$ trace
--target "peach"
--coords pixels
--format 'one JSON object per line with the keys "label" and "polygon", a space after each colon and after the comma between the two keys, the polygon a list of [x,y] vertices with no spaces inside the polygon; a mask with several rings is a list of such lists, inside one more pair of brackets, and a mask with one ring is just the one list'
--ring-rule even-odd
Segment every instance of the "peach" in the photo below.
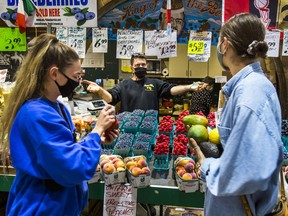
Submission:
{"label": "peach", "polygon": [[138,175],[142,174],[142,169],[138,167],[133,167],[131,171],[132,175],[136,176],[140,176]]}
{"label": "peach", "polygon": [[192,172],[194,173],[191,173],[192,179],[197,179],[197,177],[196,173]]}
{"label": "peach", "polygon": [[124,171],[125,171],[125,168],[123,167],[119,167],[115,169],[119,172]]}
{"label": "peach", "polygon": [[180,160],[177,165],[183,166],[183,168],[186,164],[191,163],[195,164],[195,161],[193,159],[189,158],[185,158],[185,159]]}
{"label": "peach", "polygon": [[184,167],[186,171],[186,172],[190,173],[194,172],[194,164],[190,162],[188,163],[184,166]]}
{"label": "peach", "polygon": [[116,171],[116,168],[115,168],[113,163],[109,162],[107,163],[105,163],[103,167],[103,171],[106,173],[112,173]]}
{"label": "peach", "polygon": [[180,170],[184,170],[186,169],[182,166],[179,166],[179,165],[175,167],[176,172],[178,172]]}
{"label": "peach", "polygon": [[131,170],[132,168],[137,166],[137,162],[133,161],[130,161],[126,163],[126,166],[128,170]]}
{"label": "peach", "polygon": [[100,165],[103,169],[103,166],[107,163],[111,161],[108,159],[104,159],[100,161]]}
{"label": "peach", "polygon": [[137,166],[140,168],[147,167],[147,163],[145,159],[142,158],[137,161]]}
{"label": "peach", "polygon": [[185,169],[182,169],[177,171],[178,176],[182,177],[186,172]]}
{"label": "peach", "polygon": [[114,165],[116,169],[120,167],[125,168],[125,163],[121,160],[119,160],[115,162]]}
{"label": "peach", "polygon": [[192,180],[193,178],[191,174],[192,173],[186,173],[182,175],[182,179],[185,180]]}
{"label": "peach", "polygon": [[121,161],[123,160],[117,157],[113,159],[112,162],[113,163],[115,164],[116,163],[114,162]]}
{"label": "peach", "polygon": [[142,174],[150,175],[150,171],[149,167],[143,167],[141,170]]}

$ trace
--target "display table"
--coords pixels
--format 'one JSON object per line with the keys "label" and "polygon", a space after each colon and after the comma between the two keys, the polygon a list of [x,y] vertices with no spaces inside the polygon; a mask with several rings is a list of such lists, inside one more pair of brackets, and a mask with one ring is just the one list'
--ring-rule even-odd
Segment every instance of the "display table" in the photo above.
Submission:
{"label": "display table", "polygon": [[[158,205],[170,205],[179,206],[194,207],[198,207],[203,208],[204,198],[204,193],[199,192],[187,193],[179,191],[177,186],[169,186],[170,183],[175,181],[172,179],[151,179],[151,186],[144,188],[138,189],[138,193],[137,200],[140,203]],[[89,199],[97,199],[102,200],[104,196],[104,182],[99,182],[95,183],[89,184]],[[15,175],[6,175],[0,174],[0,191],[5,192],[9,192],[11,186]]]}

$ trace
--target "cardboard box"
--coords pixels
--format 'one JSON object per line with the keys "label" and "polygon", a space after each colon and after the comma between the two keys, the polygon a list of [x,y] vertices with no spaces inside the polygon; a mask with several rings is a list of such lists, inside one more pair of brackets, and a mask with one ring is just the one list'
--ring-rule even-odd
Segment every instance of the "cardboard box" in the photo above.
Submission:
{"label": "cardboard box", "polygon": [[164,216],[204,216],[204,209],[202,208],[195,208],[179,207],[167,206],[165,211]]}
{"label": "cardboard box", "polygon": [[198,191],[199,189],[199,181],[198,179],[188,180],[184,180],[180,177],[179,176],[176,171],[175,176],[176,176],[176,180],[178,187],[180,191],[184,191],[185,193],[189,193]]}
{"label": "cardboard box", "polygon": [[142,174],[138,176],[136,176],[132,175],[130,171],[127,171],[128,181],[132,186],[132,187],[141,188],[146,187],[150,185],[151,175],[151,174],[148,175]]}
{"label": "cardboard box", "polygon": [[106,185],[110,185],[126,183],[126,171],[112,172],[114,173],[108,174],[102,171],[102,176]]}
{"label": "cardboard box", "polygon": [[97,170],[93,176],[88,182],[88,184],[91,184],[97,182],[101,179],[101,174],[100,170]]}

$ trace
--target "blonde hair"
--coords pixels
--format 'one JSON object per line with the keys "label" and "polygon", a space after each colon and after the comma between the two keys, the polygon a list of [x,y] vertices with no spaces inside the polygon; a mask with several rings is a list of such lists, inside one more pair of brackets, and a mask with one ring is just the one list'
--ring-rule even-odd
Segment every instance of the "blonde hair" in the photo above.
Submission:
{"label": "blonde hair", "polygon": [[8,102],[5,105],[3,115],[1,119],[0,148],[0,152],[2,149],[2,159],[4,164],[6,163],[7,157],[10,150],[9,141],[9,134],[16,115],[21,106],[28,100],[30,99],[44,96],[45,85],[45,81],[48,75],[49,70],[52,65],[56,65],[59,69],[59,71],[65,71],[65,68],[80,59],[79,58],[78,54],[70,47],[58,41],[54,34],[42,34],[31,41],[28,45],[28,52],[16,73],[15,85],[10,93]]}

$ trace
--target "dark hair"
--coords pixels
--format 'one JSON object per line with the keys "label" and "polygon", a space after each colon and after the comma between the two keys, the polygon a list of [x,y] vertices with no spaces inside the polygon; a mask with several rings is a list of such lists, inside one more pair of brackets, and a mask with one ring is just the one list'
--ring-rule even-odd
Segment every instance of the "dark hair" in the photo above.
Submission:
{"label": "dark hair", "polygon": [[215,83],[215,79],[211,78],[213,77],[207,76],[201,81],[210,85],[213,85]]}
{"label": "dark hair", "polygon": [[220,38],[222,41],[224,37],[228,37],[227,38],[235,50],[237,54],[243,58],[247,58],[252,59],[260,57],[265,59],[268,49],[268,45],[264,40],[266,31],[264,26],[260,19],[256,16],[251,14],[241,13],[242,14],[237,14],[230,18],[222,27],[220,31]]}
{"label": "dark hair", "polygon": [[130,62],[132,66],[134,62],[135,57],[136,58],[145,59],[146,61],[146,57],[144,53],[133,53],[131,56]]}

